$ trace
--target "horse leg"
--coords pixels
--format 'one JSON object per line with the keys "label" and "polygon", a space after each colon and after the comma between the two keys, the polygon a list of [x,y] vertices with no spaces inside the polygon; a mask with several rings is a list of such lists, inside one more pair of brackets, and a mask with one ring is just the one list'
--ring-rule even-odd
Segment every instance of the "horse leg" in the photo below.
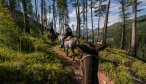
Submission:
{"label": "horse leg", "polygon": [[51,41],[53,41],[53,37],[51,35]]}
{"label": "horse leg", "polygon": [[65,49],[65,45],[64,48],[64,52],[66,53]]}
{"label": "horse leg", "polygon": [[78,55],[80,55],[80,60],[83,56],[83,52],[80,52],[82,53]]}
{"label": "horse leg", "polygon": [[80,61],[79,72],[80,70],[80,77],[83,78],[83,61]]}
{"label": "horse leg", "polygon": [[68,47],[64,45],[64,51],[67,58],[68,56]]}
{"label": "horse leg", "polygon": [[68,58],[68,48],[66,48],[66,55]]}
{"label": "horse leg", "polygon": [[73,56],[72,54],[73,60],[75,60],[75,51],[74,50],[76,49],[72,48],[71,49],[72,52]]}
{"label": "horse leg", "polygon": [[64,47],[64,51],[67,57],[67,51],[66,47]]}

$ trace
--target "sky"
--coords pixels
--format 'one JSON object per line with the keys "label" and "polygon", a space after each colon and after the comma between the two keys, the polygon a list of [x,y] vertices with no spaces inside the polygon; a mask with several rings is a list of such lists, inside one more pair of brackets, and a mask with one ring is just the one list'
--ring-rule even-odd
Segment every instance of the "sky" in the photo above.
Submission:
{"label": "sky", "polygon": [[[119,13],[120,11],[119,7],[121,6],[119,2],[117,1],[119,0],[111,0],[110,9],[109,18],[108,25],[111,25],[117,22],[121,22],[120,21]],[[68,3],[68,8],[69,12],[70,22],[69,24],[72,29],[72,26],[73,24],[75,29],[76,27],[76,13],[75,8],[72,7],[71,3]],[[143,8],[144,10],[140,12],[138,12],[137,16],[139,16],[146,15],[146,0],[139,0],[137,1],[142,1],[142,3],[138,6],[138,10],[139,9]],[[89,9],[88,14],[88,27],[90,30],[92,26],[91,25],[91,17],[90,19],[91,15],[91,12],[89,7],[88,11]],[[96,28],[97,28],[98,20],[97,22],[98,18],[94,16],[94,13],[93,15],[94,17],[93,18],[94,22],[93,25],[94,23],[93,27]],[[101,18],[101,23],[100,28],[102,28],[104,23],[104,17]],[[32,0],[32,4],[34,5],[34,0]],[[40,1],[37,3],[40,3],[41,0],[37,0]],[[39,7],[39,13],[40,11],[40,5]],[[57,23],[57,29],[58,27],[58,21]],[[128,9],[131,11],[132,11],[130,8]],[[79,9],[82,10],[82,8]],[[48,3],[51,4],[53,3]],[[105,3],[106,5],[106,2]],[[93,10],[94,12],[94,9]],[[49,15],[48,16],[49,18]],[[52,18],[52,15],[51,16]]]}
{"label": "sky", "polygon": [[[120,19],[119,15],[120,9],[119,10],[120,5],[118,1],[119,0],[111,0],[110,11],[108,25],[111,25],[115,23],[120,21]],[[74,25],[72,24],[76,25],[76,12],[74,8],[73,9],[71,5],[69,5],[69,8],[70,12],[69,10],[70,14],[69,12],[70,21],[70,25]],[[139,11],[137,16],[139,16],[146,15],[146,0],[140,0],[138,1],[143,1],[143,3],[142,3],[138,6],[138,10],[140,8],[144,8],[144,10],[140,12]],[[88,26],[91,30],[91,18],[90,20],[91,13],[90,15],[91,11],[89,11],[88,14],[89,21],[88,22]],[[97,20],[98,18],[94,16],[93,19],[94,17],[94,28],[97,28],[98,21]],[[101,28],[103,27],[104,19],[103,17],[101,22],[103,23],[100,25],[100,29]]]}

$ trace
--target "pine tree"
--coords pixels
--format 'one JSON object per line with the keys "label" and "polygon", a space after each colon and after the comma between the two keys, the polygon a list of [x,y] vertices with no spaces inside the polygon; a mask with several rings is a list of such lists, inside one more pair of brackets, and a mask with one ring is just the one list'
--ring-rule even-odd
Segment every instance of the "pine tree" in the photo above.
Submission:
{"label": "pine tree", "polygon": [[101,4],[106,1],[100,0],[95,1],[98,2],[98,6],[96,7],[97,6],[94,7],[95,11],[94,12],[96,17],[98,17],[98,25],[97,29],[98,27],[97,36],[97,41],[101,40],[99,38],[99,37],[100,23],[101,23],[100,20],[101,22],[101,17],[104,16],[105,12],[106,14],[106,9],[107,5],[105,4]]}
{"label": "pine tree", "polygon": [[106,44],[107,32],[108,19],[109,15],[110,2],[110,0],[108,0],[108,4],[106,10],[106,14],[105,19],[104,26],[103,39],[103,44]]}
{"label": "pine tree", "polygon": [[137,51],[136,46],[136,28],[137,14],[137,0],[133,0],[132,3],[132,33],[131,42],[131,46],[130,53],[133,55],[131,56],[136,56]]}
{"label": "pine tree", "polygon": [[91,18],[92,30],[92,41],[94,45],[94,35],[93,22],[93,10],[92,12],[93,4],[93,0],[90,1],[91,13]]}
{"label": "pine tree", "polygon": [[125,32],[126,28],[125,30],[126,26],[126,19],[128,18],[129,14],[129,13],[125,11],[127,11],[129,6],[129,2],[128,1],[130,0],[121,0],[119,1],[121,5],[120,11],[121,9],[120,16],[122,19],[122,28],[120,29],[122,29],[121,33],[121,37],[120,48],[123,49],[125,48],[125,39],[126,41],[125,36],[126,32],[125,34],[126,30]]}

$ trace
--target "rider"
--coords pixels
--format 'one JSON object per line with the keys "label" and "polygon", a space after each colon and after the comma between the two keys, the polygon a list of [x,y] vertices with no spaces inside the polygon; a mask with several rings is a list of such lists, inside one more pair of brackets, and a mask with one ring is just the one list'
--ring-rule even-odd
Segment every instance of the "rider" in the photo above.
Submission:
{"label": "rider", "polygon": [[64,40],[69,36],[73,36],[72,31],[72,30],[69,26],[68,24],[64,24],[65,26],[65,32],[64,37],[61,42],[61,48],[65,47],[64,46]]}
{"label": "rider", "polygon": [[50,32],[52,35],[56,33],[55,32],[53,28],[53,22],[50,22]]}

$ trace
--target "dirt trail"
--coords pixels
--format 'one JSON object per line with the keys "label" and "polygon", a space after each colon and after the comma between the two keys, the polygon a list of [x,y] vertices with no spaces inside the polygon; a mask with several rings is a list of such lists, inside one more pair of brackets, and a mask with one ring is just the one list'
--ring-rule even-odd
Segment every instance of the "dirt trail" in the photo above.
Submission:
{"label": "dirt trail", "polygon": [[[73,71],[73,84],[81,84],[80,80],[81,81],[82,80],[79,75],[79,59],[76,58],[76,61],[73,61],[72,58],[68,57],[67,58],[65,54],[62,49],[61,51],[58,47],[54,46],[55,47],[51,47],[51,50],[55,53],[56,53],[64,59],[65,63],[66,65],[67,63],[67,66],[71,67],[71,68]],[[100,70],[98,74],[99,80],[99,84],[113,84],[113,82],[101,71]]]}

